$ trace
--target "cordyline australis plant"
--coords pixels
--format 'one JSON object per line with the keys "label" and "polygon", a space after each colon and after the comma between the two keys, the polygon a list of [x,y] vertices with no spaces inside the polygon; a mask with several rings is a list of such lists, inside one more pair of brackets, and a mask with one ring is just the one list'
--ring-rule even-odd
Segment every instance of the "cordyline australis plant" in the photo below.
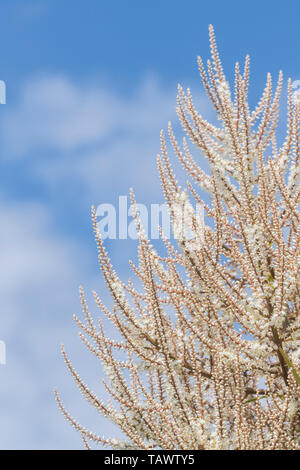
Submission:
{"label": "cordyline australis plant", "polygon": [[[186,191],[182,191],[170,166],[163,131],[161,135],[161,154],[158,158],[158,167],[164,193],[175,229],[181,223],[179,207],[189,203],[188,218],[183,222],[196,234],[201,234],[201,239],[192,244],[184,237],[178,240],[178,251],[162,234],[168,257],[160,257],[144,234],[136,209],[136,221],[139,233],[138,266],[130,265],[144,287],[138,292],[131,281],[126,286],[119,278],[111,265],[98,231],[94,208],[93,217],[101,269],[114,301],[112,313],[105,307],[95,292],[94,297],[99,308],[122,335],[122,342],[106,338],[101,320],[94,324],[81,291],[85,323],[74,316],[81,331],[80,336],[91,352],[100,359],[109,378],[105,385],[115,404],[104,404],[80,379],[63,350],[66,363],[84,397],[101,413],[115,423],[128,438],[124,441],[99,437],[78,424],[66,411],[57,395],[58,402],[64,415],[81,434],[87,447],[93,442],[113,448],[142,449],[300,449],[300,330],[299,315],[300,301],[299,278],[300,249],[299,210],[299,158],[300,154],[299,123],[300,104],[294,99],[290,80],[288,86],[288,119],[286,136],[280,149],[276,142],[276,134],[282,78],[281,72],[274,94],[270,74],[258,106],[251,112],[247,98],[250,57],[246,57],[243,73],[236,63],[234,94],[229,89],[218,54],[213,30],[209,27],[212,59],[205,70],[202,60],[198,59],[202,81],[220,122],[218,127],[207,122],[196,110],[189,90],[185,93],[179,85],[177,111],[184,130],[209,163],[210,171],[207,175],[192,157],[186,139],[180,148],[169,124],[169,138],[176,155],[194,183],[209,194],[210,202],[205,204],[189,181],[188,186],[192,197],[204,208],[207,224],[202,225],[191,208]],[[121,362],[119,350],[128,356]]]}

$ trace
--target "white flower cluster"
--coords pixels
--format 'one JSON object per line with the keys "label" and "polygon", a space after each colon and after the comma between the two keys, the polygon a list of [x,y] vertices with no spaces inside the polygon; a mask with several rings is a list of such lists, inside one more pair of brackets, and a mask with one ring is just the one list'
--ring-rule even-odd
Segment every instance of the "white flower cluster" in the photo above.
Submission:
{"label": "white flower cluster", "polygon": [[[219,127],[206,121],[195,109],[190,91],[178,88],[178,114],[185,132],[207,161],[210,171],[204,172],[192,156],[185,141],[181,150],[170,125],[168,129],[172,148],[189,176],[188,186],[191,196],[179,186],[169,160],[165,135],[161,132],[161,153],[157,161],[163,190],[171,212],[174,233],[179,242],[176,248],[164,238],[166,252],[159,257],[143,231],[139,231],[138,263],[132,267],[138,282],[122,283],[111,265],[100,236],[96,233],[100,265],[114,300],[112,313],[96,298],[97,305],[117,330],[123,341],[117,341],[107,338],[101,320],[97,329],[87,309],[83,294],[81,298],[86,322],[77,321],[81,338],[88,348],[102,363],[107,377],[104,384],[114,403],[104,404],[82,381],[64,353],[65,361],[83,396],[101,413],[115,423],[126,436],[127,442],[100,438],[79,425],[58,402],[66,418],[81,434],[85,444],[94,443],[116,448],[149,450],[153,448],[189,450],[203,449],[300,450],[299,433],[300,426],[299,405],[300,329],[299,166],[299,106],[290,105],[287,134],[280,148],[276,136],[282,79],[281,74],[274,94],[270,74],[260,102],[251,112],[247,96],[250,58],[246,58],[243,74],[236,64],[234,101],[220,61],[213,30],[210,26],[211,57],[207,72],[200,58],[199,67],[204,86],[221,123]],[[208,223],[205,227],[190,202],[192,197],[205,208]],[[209,193],[206,199],[194,189],[194,185]]]}

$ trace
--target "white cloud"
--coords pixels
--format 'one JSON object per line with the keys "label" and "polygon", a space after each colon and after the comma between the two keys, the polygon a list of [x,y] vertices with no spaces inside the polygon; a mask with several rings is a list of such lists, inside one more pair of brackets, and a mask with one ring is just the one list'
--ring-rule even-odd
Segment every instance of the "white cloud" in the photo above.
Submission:
{"label": "white cloud", "polygon": [[[0,234],[0,257],[1,261],[0,282],[0,339],[6,343],[7,363],[0,366],[0,449],[47,448],[66,448],[79,446],[79,442],[72,430],[63,420],[54,399],[53,390],[55,384],[59,386],[68,403],[77,402],[73,409],[80,414],[84,405],[76,394],[76,386],[69,380],[67,372],[59,353],[59,343],[65,341],[73,353],[79,366],[89,362],[81,350],[73,324],[72,314],[81,310],[77,293],[80,281],[87,280],[88,276],[85,270],[85,260],[89,255],[85,247],[58,233],[55,229],[51,215],[47,207],[40,204],[21,203],[17,204],[1,199],[0,206],[1,229]],[[95,422],[95,417],[87,409],[87,422]],[[92,384],[98,380],[90,370],[87,374]]]}
{"label": "white cloud", "polygon": [[[0,339],[7,342],[7,366],[0,366],[0,448],[71,448],[80,445],[73,431],[60,415],[53,398],[53,387],[57,385],[69,409],[87,427],[102,435],[116,435],[107,421],[95,414],[76,391],[76,386],[68,376],[59,354],[59,343],[63,341],[71,353],[74,365],[90,386],[104,394],[99,384],[101,377],[101,368],[88,353],[84,353],[73,326],[72,313],[80,311],[77,289],[81,283],[89,290],[95,288],[106,301],[108,293],[99,274],[96,281],[95,251],[91,254],[85,247],[85,241],[74,242],[83,235],[71,232],[66,236],[54,225],[56,202],[52,205],[52,213],[44,203],[16,203],[0,197],[0,258],[2,268],[0,272]],[[81,200],[93,198],[95,204],[105,202],[120,194],[126,194],[128,187],[133,186],[143,198],[159,198],[161,193],[154,159],[159,149],[159,132],[174,115],[176,87],[167,91],[153,78],[146,78],[135,93],[125,99],[106,86],[94,87],[79,85],[62,75],[32,79],[23,88],[16,104],[5,108],[0,124],[2,155],[6,155],[6,166],[25,167],[32,178],[38,178],[46,191],[54,191],[59,194],[60,209],[67,210],[65,195],[70,187],[73,199],[72,215]],[[128,258],[136,248],[133,244],[117,242],[109,249],[113,259],[118,261],[117,269],[126,279]],[[206,101],[200,95],[200,100],[206,110]]]}
{"label": "white cloud", "polygon": [[[77,84],[62,75],[31,79],[22,89],[19,101],[4,114],[0,126],[1,139],[4,146],[3,154],[11,160],[26,159],[28,165],[32,165],[32,173],[43,180],[47,187],[55,191],[60,184],[77,187],[82,185],[81,197],[101,198],[115,191],[125,192],[131,186],[149,196],[158,193],[159,183],[156,167],[156,155],[160,150],[159,132],[161,128],[166,128],[169,120],[179,124],[175,111],[176,101],[176,86],[165,89],[155,77],[146,76],[134,94],[124,98],[104,84],[98,87]],[[207,110],[207,99],[201,94],[199,99],[202,109]]]}
{"label": "white cloud", "polygon": [[149,78],[144,81],[135,95],[129,99],[122,98],[106,87],[93,88],[89,86],[77,85],[62,75],[31,79],[24,85],[19,102],[6,113],[2,122],[2,137],[9,157],[33,156],[33,151],[48,148],[61,151],[76,150],[84,146],[102,142],[109,137],[117,135],[122,132],[147,134],[152,133],[155,126],[166,124],[167,120],[171,117],[175,102],[175,93],[165,92],[154,79]]}

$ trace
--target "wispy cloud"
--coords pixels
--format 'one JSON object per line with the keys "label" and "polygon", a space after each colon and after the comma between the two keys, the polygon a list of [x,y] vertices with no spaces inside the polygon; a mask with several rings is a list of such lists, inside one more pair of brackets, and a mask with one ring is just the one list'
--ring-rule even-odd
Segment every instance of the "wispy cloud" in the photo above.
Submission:
{"label": "wispy cloud", "polygon": [[[12,203],[2,198],[0,204],[1,231],[0,236],[0,256],[2,268],[0,272],[0,339],[6,343],[7,355],[7,364],[0,366],[0,448],[56,448],[76,445],[76,440],[68,426],[64,426],[54,400],[53,389],[55,384],[59,383],[71,403],[74,389],[65,372],[63,362],[59,356],[59,342],[63,340],[71,347],[77,334],[72,330],[72,313],[80,308],[76,293],[81,277],[88,278],[84,268],[87,255],[85,247],[55,232],[51,214],[48,208],[42,204]],[[76,352],[81,347],[79,343],[74,348]],[[81,405],[79,400],[79,415]]]}
{"label": "wispy cloud", "polygon": [[[7,365],[1,368],[0,393],[0,448],[72,448],[79,444],[78,438],[60,416],[53,398],[53,386],[58,385],[68,408],[86,425],[100,434],[115,435],[116,431],[81,400],[74,384],[69,378],[59,354],[59,342],[64,341],[70,351],[76,367],[90,386],[102,395],[106,393],[99,385],[101,370],[83,349],[73,327],[72,314],[80,309],[77,293],[78,285],[83,284],[88,291],[94,288],[107,300],[108,294],[100,277],[96,279],[95,252],[91,253],[86,247],[86,240],[71,221],[60,231],[58,212],[72,213],[72,217],[80,218],[78,207],[82,200],[91,200],[95,203],[110,202],[133,186],[145,200],[156,202],[160,196],[159,183],[154,159],[159,149],[159,130],[175,117],[176,87],[167,90],[153,77],[145,77],[135,93],[125,98],[106,85],[95,86],[79,84],[65,77],[57,75],[32,79],[25,84],[16,103],[7,107],[0,120],[1,152],[7,168],[11,166],[20,173],[25,169],[32,181],[38,180],[45,194],[49,192],[58,193],[60,197],[50,204],[37,193],[38,203],[12,201],[5,196],[7,187],[3,186],[0,201],[1,232],[0,237],[0,256],[2,267],[0,278],[1,313],[0,318],[0,339],[7,342]],[[110,256],[118,261],[118,271],[127,278],[128,259],[136,248],[135,244],[124,242],[110,247]],[[206,110],[206,101],[201,94],[200,100]],[[72,196],[71,203],[66,196],[69,190]]]}
{"label": "wispy cloud", "polygon": [[[106,194],[117,189],[123,192],[130,186],[143,190],[144,196],[157,193],[158,181],[156,175],[155,158],[160,149],[159,134],[161,128],[166,128],[169,120],[177,122],[176,109],[176,86],[166,90],[153,75],[145,77],[135,93],[125,98],[105,84],[98,87],[78,84],[63,76],[49,76],[30,80],[24,85],[18,102],[5,115],[0,124],[0,131],[6,157],[11,160],[25,159],[32,168],[32,172],[43,178],[46,185],[53,188],[63,182],[69,185],[83,185],[82,197],[86,196],[95,197],[99,195],[99,188],[105,189]],[[207,104],[205,96],[200,95],[201,106],[206,112]]]}
{"label": "wispy cloud", "polygon": [[33,157],[33,151],[47,148],[60,151],[76,150],[99,143],[103,143],[109,138],[117,137],[122,133],[147,134],[152,133],[157,126],[165,125],[167,119],[173,116],[175,90],[171,93],[161,89],[158,83],[150,77],[144,81],[134,96],[126,99],[114,93],[108,88],[93,88],[82,85],[78,85],[63,76],[52,76],[29,80],[22,90],[19,102],[6,114],[2,124],[2,135],[7,153],[11,157]]}

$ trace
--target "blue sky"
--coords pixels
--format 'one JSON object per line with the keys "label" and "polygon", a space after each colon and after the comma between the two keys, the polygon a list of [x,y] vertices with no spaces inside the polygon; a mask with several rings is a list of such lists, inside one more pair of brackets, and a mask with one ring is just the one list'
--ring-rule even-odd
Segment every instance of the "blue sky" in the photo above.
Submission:
{"label": "blue sky", "polygon": [[[67,373],[59,352],[59,343],[64,342],[77,370],[91,387],[102,394],[101,369],[80,344],[72,318],[73,313],[79,313],[78,287],[81,283],[87,292],[96,289],[109,306],[109,299],[97,265],[90,219],[90,205],[105,202],[115,203],[133,185],[139,202],[162,202],[154,158],[159,150],[159,131],[170,119],[175,122],[176,88],[178,82],[190,87],[200,111],[209,116],[209,108],[198,77],[196,55],[209,58],[208,23],[214,25],[224,66],[230,80],[235,63],[249,53],[252,60],[251,101],[260,95],[268,70],[276,77],[280,69],[294,80],[300,79],[299,48],[299,2],[288,0],[284,2],[256,1],[245,3],[231,0],[204,2],[193,0],[111,1],[93,0],[0,0],[0,79],[5,80],[7,88],[7,105],[0,105],[0,215],[1,219],[0,272],[0,337],[7,345],[7,365],[0,365],[0,449],[72,449],[81,446],[79,437],[62,418],[53,399],[53,387],[57,386],[68,409],[85,425],[101,435],[114,435],[116,430],[85,404]],[[112,258],[125,280],[128,274],[128,258],[135,256],[135,242],[110,241],[108,245]]]}

